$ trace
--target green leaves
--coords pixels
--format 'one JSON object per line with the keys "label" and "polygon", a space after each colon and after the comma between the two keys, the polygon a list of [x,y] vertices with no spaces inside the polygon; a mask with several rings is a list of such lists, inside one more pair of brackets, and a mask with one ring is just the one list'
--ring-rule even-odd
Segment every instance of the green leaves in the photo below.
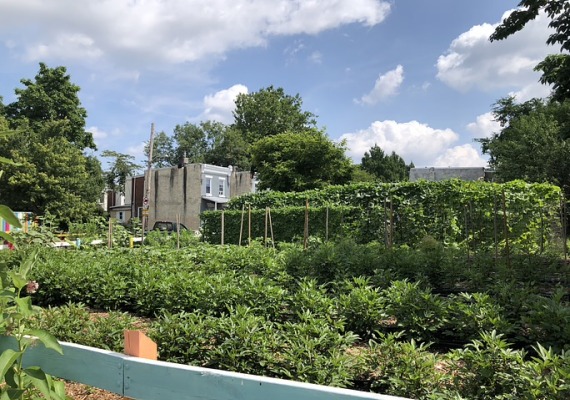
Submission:
{"label": "green leaves", "polygon": [[9,224],[17,228],[21,228],[21,223],[10,208],[4,205],[0,205],[0,217],[7,221]]}

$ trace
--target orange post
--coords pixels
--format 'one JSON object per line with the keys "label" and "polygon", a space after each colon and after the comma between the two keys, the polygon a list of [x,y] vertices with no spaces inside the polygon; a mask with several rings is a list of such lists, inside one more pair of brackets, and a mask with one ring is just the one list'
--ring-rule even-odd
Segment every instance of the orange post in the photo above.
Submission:
{"label": "orange post", "polygon": [[157,360],[157,344],[140,331],[126,330],[124,332],[124,353],[133,356],[153,360]]}

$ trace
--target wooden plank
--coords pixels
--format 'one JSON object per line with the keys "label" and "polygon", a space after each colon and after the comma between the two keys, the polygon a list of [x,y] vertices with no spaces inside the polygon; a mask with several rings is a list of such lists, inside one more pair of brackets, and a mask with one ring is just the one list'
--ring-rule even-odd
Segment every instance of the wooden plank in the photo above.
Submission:
{"label": "wooden plank", "polygon": [[[63,349],[63,355],[46,348],[39,342],[24,353],[24,366],[38,366],[51,375],[103,389],[122,395],[124,382],[123,373],[123,355],[109,351],[68,343],[60,342]],[[13,337],[0,337],[0,351],[8,348],[17,349],[17,343]]]}
{"label": "wooden plank", "polygon": [[[277,379],[143,359],[103,350],[70,343],[60,342],[65,355],[61,355],[39,344],[30,348],[24,356],[24,366],[40,366],[45,372],[58,377],[103,389],[138,400],[273,400],[355,400],[359,399],[380,400],[409,400],[400,397],[390,396]],[[10,348],[16,349],[16,340],[11,337],[0,337],[0,351]]]}
{"label": "wooden plank", "polygon": [[358,399],[383,400],[403,400],[403,398],[297,382],[190,366],[154,361],[130,358],[125,360],[125,396],[141,400],[264,400],[288,400],[292,399],[307,400],[354,400]]}

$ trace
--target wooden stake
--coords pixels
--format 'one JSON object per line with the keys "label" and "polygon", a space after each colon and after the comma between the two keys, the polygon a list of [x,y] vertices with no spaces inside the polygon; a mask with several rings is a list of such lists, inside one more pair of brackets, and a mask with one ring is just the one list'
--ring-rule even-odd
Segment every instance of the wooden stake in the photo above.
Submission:
{"label": "wooden stake", "polygon": [[248,246],[252,245],[251,244],[251,209],[251,205],[248,205]]}
{"label": "wooden stake", "polygon": [[265,212],[265,217],[264,242],[264,247],[268,247],[265,245],[267,245],[268,227],[268,207],[266,207]]}
{"label": "wooden stake", "polygon": [[243,231],[244,225],[245,208],[245,204],[243,205],[242,206],[241,223],[240,228],[239,241],[238,246],[241,246],[242,242]]}
{"label": "wooden stake", "polygon": [[307,198],[306,201],[305,215],[304,234],[304,249],[307,249],[308,245],[309,225],[309,202]]}
{"label": "wooden stake", "polygon": [[225,225],[225,212],[226,211],[222,210],[221,221],[221,245],[224,245],[224,241]]}
{"label": "wooden stake", "polygon": [[328,241],[329,233],[329,208],[327,205],[326,209],[326,213],[325,230],[325,241]]}
{"label": "wooden stake", "polygon": [[505,245],[507,261],[507,265],[510,269],[511,265],[510,260],[510,248],[509,241],[508,224],[506,206],[506,197],[505,192],[503,187],[502,192],[502,196],[503,218],[504,229],[505,239]]}
{"label": "wooden stake", "polygon": [[268,214],[270,230],[272,245],[273,249],[275,249],[275,243],[273,231],[272,224],[272,222],[270,209],[268,206]]}

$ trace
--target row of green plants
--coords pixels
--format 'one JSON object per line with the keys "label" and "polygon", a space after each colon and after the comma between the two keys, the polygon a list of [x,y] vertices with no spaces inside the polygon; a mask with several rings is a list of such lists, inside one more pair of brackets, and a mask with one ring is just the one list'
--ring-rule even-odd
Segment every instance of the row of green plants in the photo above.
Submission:
{"label": "row of green plants", "polygon": [[[528,347],[537,341],[562,350],[570,341],[570,315],[565,288],[569,272],[567,265],[545,257],[521,258],[506,264],[504,260],[466,258],[458,251],[429,243],[416,249],[389,250],[374,244],[361,245],[345,241],[335,245],[331,243],[315,244],[305,251],[300,245],[289,245],[275,251],[256,244],[250,247],[198,245],[180,251],[164,248],[122,249],[74,252],[42,250],[33,278],[45,289],[35,297],[43,305],[57,305],[80,302],[94,308],[128,311],[141,316],[153,317],[163,312],[188,312],[219,316],[238,306],[249,307],[258,315],[273,321],[291,321],[302,311],[342,321],[361,338],[368,338],[375,330],[390,333],[403,330],[405,338],[431,342],[441,346],[462,345],[477,336],[478,331],[495,329],[520,346]],[[18,253],[12,252],[6,262],[19,264]]]}
{"label": "row of green plants", "polygon": [[[505,260],[479,254],[466,257],[464,250],[449,248],[429,237],[415,247],[388,248],[378,243],[359,244],[349,240],[336,243],[311,240],[307,249],[300,244],[281,244],[275,251],[255,242],[250,246],[216,246],[200,243],[177,251],[164,242],[162,247],[65,251],[43,248],[38,251],[37,262],[31,276],[41,289],[33,295],[34,301],[47,307],[35,321],[58,338],[120,351],[123,327],[142,326],[159,345],[160,358],[164,360],[419,398],[506,398],[567,398],[569,378],[570,311],[564,277],[568,277],[568,267],[554,257],[534,255]],[[23,247],[18,251],[1,253],[2,264],[9,269],[18,268],[32,249]],[[89,309],[110,310],[106,316],[89,314]],[[139,322],[130,315],[152,319]]]}
{"label": "row of green plants", "polygon": [[[474,250],[505,249],[515,248],[527,252],[541,252],[562,236],[561,213],[562,192],[557,186],[516,181],[500,184],[485,182],[469,182],[457,180],[438,182],[361,183],[341,186],[331,186],[324,189],[290,193],[264,192],[242,196],[231,200],[225,214],[227,220],[225,227],[226,243],[237,243],[243,214],[252,209],[253,237],[263,236],[261,227],[265,226],[265,209],[270,208],[273,217],[274,231],[279,233],[287,241],[296,236],[304,236],[304,216],[307,203],[316,210],[310,215],[311,235],[324,238],[325,210],[336,217],[329,222],[329,230],[335,234],[349,236],[360,242],[380,241],[388,246],[415,245],[424,237],[428,235],[447,245],[461,244]],[[208,212],[203,214],[203,227],[207,241],[219,243],[221,224],[220,217]]]}
{"label": "row of green plants", "polygon": [[51,332],[62,340],[119,351],[122,345],[122,329],[142,328],[158,344],[160,360],[328,385],[402,396],[417,399],[566,399],[570,393],[568,378],[570,371],[570,352],[557,352],[535,344],[531,354],[523,350],[515,349],[499,334],[494,331],[482,333],[464,346],[444,352],[434,350],[432,345],[402,338],[400,333],[377,333],[364,342],[344,327],[343,323],[306,312],[300,313],[297,320],[281,323],[268,320],[247,307],[239,306],[219,316],[192,313],[162,314],[151,322],[137,320],[125,313],[112,311],[103,317],[93,318],[89,309],[82,305],[68,304],[63,306],[45,309],[36,320],[37,326]]}

